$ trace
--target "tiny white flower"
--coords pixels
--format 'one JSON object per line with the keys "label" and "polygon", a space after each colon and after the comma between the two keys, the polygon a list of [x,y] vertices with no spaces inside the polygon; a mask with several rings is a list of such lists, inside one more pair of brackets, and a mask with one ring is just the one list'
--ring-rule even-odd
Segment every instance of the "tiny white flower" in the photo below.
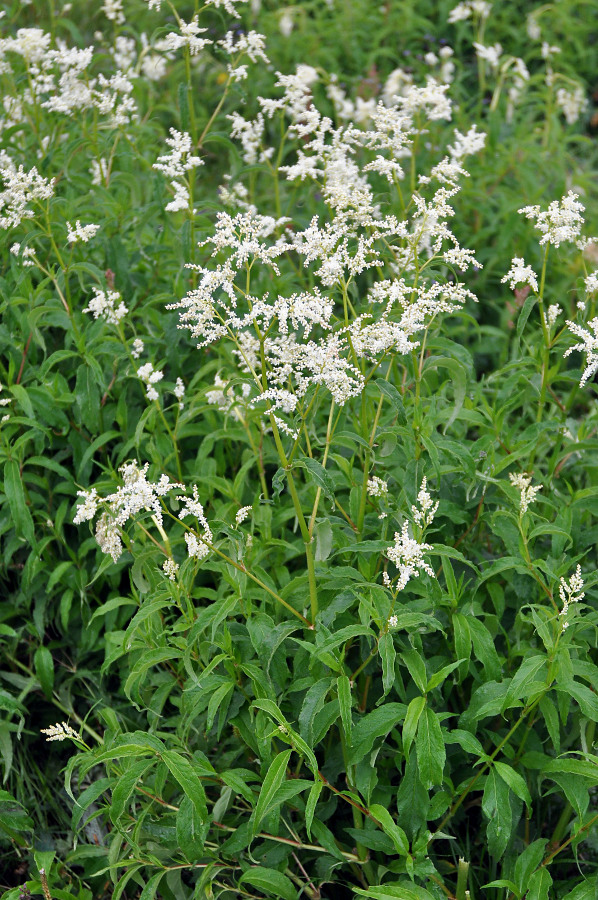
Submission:
{"label": "tiny white flower", "polygon": [[243,523],[249,515],[252,510],[252,505],[243,507],[237,511],[235,518],[236,524],[239,525]]}
{"label": "tiny white flower", "polygon": [[176,574],[179,568],[178,564],[174,560],[170,558],[165,560],[162,567],[165,574],[171,581],[176,581]]}
{"label": "tiny white flower", "polygon": [[374,475],[367,483],[367,492],[369,496],[376,497],[380,497],[386,495],[388,492],[388,485],[386,481]]}
{"label": "tiny white flower", "polygon": [[547,319],[550,326],[554,325],[557,319],[562,312],[562,308],[557,304],[552,304],[548,307],[547,314]]}
{"label": "tiny white flower", "polygon": [[523,516],[531,503],[535,501],[537,493],[541,490],[541,486],[531,486],[532,477],[521,473],[510,473],[509,478],[512,484],[520,490],[520,512]]}
{"label": "tiny white flower", "polygon": [[77,740],[81,740],[80,734],[73,729],[67,722],[61,722],[49,727],[45,729],[41,729],[41,733],[47,735],[46,740],[50,742],[53,741],[62,741],[70,738]]}
{"label": "tiny white flower", "polygon": [[529,285],[537,294],[538,288],[538,283],[536,274],[531,266],[526,266],[523,258],[513,258],[510,270],[501,280],[501,283],[508,282],[513,291],[519,284]]}
{"label": "tiny white flower", "polygon": [[74,229],[70,222],[66,222],[68,231],[67,242],[70,243],[74,243],[80,241],[87,243],[92,238],[93,238],[100,228],[100,226],[93,224],[82,226],[80,221],[78,219]]}

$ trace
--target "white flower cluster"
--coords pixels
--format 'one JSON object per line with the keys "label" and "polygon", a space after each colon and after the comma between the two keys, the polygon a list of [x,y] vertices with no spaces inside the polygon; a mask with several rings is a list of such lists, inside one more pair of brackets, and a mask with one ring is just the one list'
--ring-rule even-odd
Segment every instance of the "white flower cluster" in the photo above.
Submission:
{"label": "white flower cluster", "polygon": [[[433,549],[431,545],[418,540],[411,536],[409,523],[404,521],[401,532],[395,532],[394,545],[386,549],[386,554],[399,570],[399,576],[396,587],[397,591],[402,590],[412,577],[418,577],[422,570],[432,577],[436,577],[434,571],[430,565],[425,562],[423,554],[427,551]],[[422,532],[433,520],[438,507],[438,502],[433,502],[427,490],[427,480],[424,476],[417,497],[417,504],[412,505],[411,510],[413,520]],[[385,583],[390,586],[390,579],[386,575]],[[389,619],[389,625],[394,626]]]}
{"label": "white flower cluster", "polygon": [[203,534],[199,536],[192,532],[185,532],[185,539],[189,557],[200,559],[204,558],[209,552],[210,548],[208,545],[213,541],[213,536],[204,514],[203,506],[199,500],[197,487],[193,485],[193,498],[183,497],[183,509],[180,510],[178,518],[182,520],[190,516],[196,518],[203,530]]}
{"label": "white flower cluster", "polygon": [[547,319],[549,326],[553,326],[556,322],[556,321],[563,311],[559,304],[550,304],[547,310]]}
{"label": "white flower cluster", "polygon": [[233,81],[245,80],[248,76],[248,68],[245,64],[239,65],[238,61],[241,57],[246,55],[251,62],[261,61],[268,65],[270,61],[265,52],[265,39],[263,35],[253,31],[239,33],[230,31],[218,43],[229,56],[236,57],[236,64],[229,64],[227,68],[230,76]]}
{"label": "white flower cluster", "polygon": [[[232,113],[232,134],[242,142],[246,162],[267,158],[271,149],[263,145],[265,119],[279,112],[289,119],[289,136],[297,141],[295,162],[279,167],[289,181],[311,180],[330,213],[324,217],[315,215],[305,228],[290,227],[288,220],[264,216],[243,199],[240,213],[219,212],[213,235],[200,246],[211,245],[212,264],[191,267],[199,273],[199,284],[172,308],[180,309],[181,326],[189,329],[200,348],[226,337],[232,340],[241,371],[251,377],[258,392],[251,402],[266,401],[266,411],[287,434],[296,433],[288,420],[311,385],[326,387],[340,406],[363,390],[359,359],[378,362],[385,353],[408,354],[418,343],[412,339],[440,314],[454,312],[475,296],[460,283],[444,283],[416,274],[418,256],[439,256],[446,264],[464,270],[480,266],[471,250],[461,247],[447,222],[455,214],[449,200],[459,191],[458,181],[467,174],[460,164],[463,157],[484,147],[485,136],[473,128],[464,135],[457,131],[451,152],[420,179],[421,190],[413,194],[413,218],[400,221],[395,214],[382,215],[369,173],[381,174],[392,183],[403,178],[402,159],[410,154],[413,135],[421,133],[423,120],[450,119],[451,109],[445,86],[429,80],[425,87],[409,86],[390,108],[381,102],[373,105],[367,126],[336,125],[315,107],[311,87],[319,73],[304,64],[293,75],[278,74],[277,86],[284,91],[279,99],[258,98],[262,110],[252,122]],[[247,284],[261,266],[278,276],[280,257],[296,252],[318,281],[310,291],[287,296],[254,296]],[[401,272],[403,277],[383,279],[371,291],[369,308],[359,317],[338,309],[348,285],[369,268],[388,266],[391,273]],[[228,407],[221,390],[208,397],[209,402]]]}
{"label": "white flower cluster", "polygon": [[95,487],[88,491],[79,491],[77,495],[85,501],[78,508],[73,521],[77,524],[92,520],[95,516],[100,502],[106,508],[97,521],[95,535],[100,548],[116,562],[122,553],[121,531],[128,520],[144,510],[151,511],[157,522],[161,527],[163,520],[160,498],[174,489],[184,490],[184,485],[171,482],[167,475],[162,475],[158,483],[154,484],[147,481],[148,462],[141,469],[136,462],[124,464],[119,470],[123,480],[123,485],[103,499],[99,498]]}
{"label": "white flower cluster", "polygon": [[477,42],[473,42],[478,58],[489,63],[490,67],[495,70],[498,69],[500,58],[502,54],[502,47],[500,43],[496,43],[492,46],[487,46]]}
{"label": "white flower cluster", "polygon": [[386,549],[386,554],[399,570],[399,576],[396,587],[397,590],[403,590],[412,577],[419,577],[421,570],[435,578],[434,570],[424,561],[423,553],[432,549],[431,545],[416,540],[409,534],[409,523],[404,521],[401,532],[395,532],[394,544]]}
{"label": "white flower cluster", "polygon": [[[581,573],[581,568],[578,564],[576,570],[567,583],[564,577],[560,579],[559,594],[563,606],[559,613],[559,617],[566,618],[570,604],[577,603],[584,599],[585,594],[583,590],[584,582]],[[562,624],[563,631],[570,625],[565,619]]]}
{"label": "white flower cluster", "polygon": [[573,351],[579,351],[587,354],[585,362],[585,368],[580,381],[580,386],[583,387],[587,382],[591,378],[595,375],[598,370],[598,316],[587,322],[588,328],[584,328],[573,321],[568,320],[567,324],[575,336],[580,338],[580,342],[567,349],[564,354],[565,357],[569,356]]}
{"label": "white flower cluster", "polygon": [[87,243],[99,230],[100,226],[93,224],[82,226],[80,221],[77,220],[74,229],[70,222],[66,222],[68,231],[67,242],[70,243],[74,243],[80,241]]}
{"label": "white flower cluster", "polygon": [[22,165],[17,166],[4,150],[0,150],[0,228],[5,229],[19,225],[23,219],[34,217],[34,211],[27,205],[32,202],[51,199],[54,192],[54,179],[46,179],[39,174],[35,166],[27,172]]}
{"label": "white flower cluster", "polygon": [[111,324],[117,325],[128,312],[128,308],[125,305],[119,292],[110,290],[104,291],[94,287],[94,297],[89,301],[89,305],[82,311],[85,313],[91,313],[95,319],[102,318],[107,322]]}
{"label": "white flower cluster", "polygon": [[146,387],[146,393],[148,400],[155,401],[159,399],[159,395],[154,385],[163,379],[163,371],[154,369],[152,363],[148,362],[142,366],[137,371],[137,376],[139,377]]}
{"label": "white flower cluster", "polygon": [[536,294],[538,291],[538,283],[536,274],[531,266],[526,266],[523,258],[514,257],[512,261],[511,267],[507,274],[501,279],[501,283],[509,283],[511,289],[515,290],[519,284],[529,285]]}
{"label": "white flower cluster", "polygon": [[562,111],[568,124],[574,124],[585,110],[588,104],[583,87],[580,85],[569,91],[564,88],[557,89],[555,97],[557,105]]}
{"label": "white flower cluster", "polygon": [[450,12],[447,21],[452,24],[461,21],[465,20],[473,16],[483,20],[487,19],[491,13],[492,4],[483,0],[464,0],[464,2],[459,2]]}
{"label": "white flower cluster", "polygon": [[567,195],[562,197],[560,201],[556,200],[550,203],[547,210],[542,211],[538,205],[528,206],[520,209],[519,213],[524,215],[529,219],[535,220],[535,228],[543,234],[539,241],[540,245],[549,244],[559,247],[562,242],[569,241],[576,242],[580,236],[581,230],[584,220],[582,214],[585,208],[582,203],[578,202],[578,195],[569,190]]}
{"label": "white flower cluster", "polygon": [[205,33],[208,29],[199,27],[198,21],[198,15],[195,15],[191,21],[187,23],[180,18],[178,22],[179,32],[170,32],[155,45],[157,50],[164,51],[174,51],[187,47],[191,56],[195,56],[201,53],[205,47],[211,45],[213,41],[205,38],[201,38],[200,35]]}
{"label": "white flower cluster", "polygon": [[534,502],[536,498],[536,494],[541,490],[541,486],[531,486],[532,477],[521,473],[510,473],[509,477],[511,484],[520,490],[520,514],[524,516],[530,504]]}
{"label": "white flower cluster", "polygon": [[427,490],[427,479],[424,475],[417,497],[417,505],[412,505],[411,510],[414,521],[423,529],[432,524],[439,505],[438,501],[434,502]]}
{"label": "white flower cluster", "polygon": [[370,497],[384,497],[388,492],[388,485],[386,481],[377,476],[372,476],[372,478],[368,479],[367,486],[367,492]]}
{"label": "white flower cluster", "polygon": [[[12,402],[12,398],[8,398],[4,397],[5,398],[0,398],[0,408],[3,408],[7,406]],[[0,417],[0,424],[4,424],[10,417],[8,412]],[[0,382],[0,394],[3,390],[3,385]]]}
{"label": "white flower cluster", "polygon": [[45,729],[41,729],[41,733],[47,735],[46,741],[63,741],[70,738],[70,739],[81,740],[80,734],[73,729],[67,722],[61,722],[49,727]]}
{"label": "white flower cluster", "polygon": [[21,262],[24,267],[31,267],[35,266],[35,252],[33,248],[29,247],[21,247],[20,243],[16,242],[10,246],[10,253],[16,256],[21,255]]}
{"label": "white flower cluster", "polygon": [[188,186],[185,181],[181,181],[187,172],[204,164],[200,157],[191,154],[192,146],[191,136],[185,132],[180,132],[171,127],[170,132],[171,137],[166,139],[166,143],[171,147],[171,153],[160,156],[153,167],[172,179],[171,184],[175,194],[174,198],[166,207],[167,211],[176,211],[188,208],[190,196]]}
{"label": "white flower cluster", "polygon": [[237,512],[235,516],[235,520],[237,525],[241,524],[247,519],[251,512],[253,507],[250,505],[241,508]]}
{"label": "white flower cluster", "polygon": [[176,574],[180,566],[171,558],[167,558],[164,562],[162,567],[165,575],[167,576],[169,580],[174,581],[176,580]]}

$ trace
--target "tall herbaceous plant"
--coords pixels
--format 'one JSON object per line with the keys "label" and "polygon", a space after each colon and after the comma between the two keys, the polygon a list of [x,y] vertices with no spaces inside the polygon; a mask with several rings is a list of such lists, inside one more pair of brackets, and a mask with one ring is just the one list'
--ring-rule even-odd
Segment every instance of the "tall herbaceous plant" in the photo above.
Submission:
{"label": "tall herbaceous plant", "polygon": [[597,506],[598,238],[592,237],[596,123],[586,82],[593,74],[587,13],[598,14],[596,2],[525,6],[525,11],[480,0],[443,4],[247,0],[108,0],[97,6],[52,1],[6,5],[0,20],[0,137],[2,538],[4,601],[0,614],[1,875],[4,898],[285,898],[590,900],[598,888],[596,584]]}

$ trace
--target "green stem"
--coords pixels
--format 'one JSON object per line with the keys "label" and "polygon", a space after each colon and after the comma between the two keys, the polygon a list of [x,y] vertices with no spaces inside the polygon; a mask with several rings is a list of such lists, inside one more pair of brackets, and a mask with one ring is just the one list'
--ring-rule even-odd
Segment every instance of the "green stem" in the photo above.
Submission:
{"label": "green stem", "polygon": [[312,626],[313,628],[318,611],[318,601],[313,550],[313,539],[302,510],[294,479],[293,473],[284,450],[277,425],[272,413],[270,419],[276,446],[281,463],[286,472],[291,496],[300,530],[304,541],[308,573]]}

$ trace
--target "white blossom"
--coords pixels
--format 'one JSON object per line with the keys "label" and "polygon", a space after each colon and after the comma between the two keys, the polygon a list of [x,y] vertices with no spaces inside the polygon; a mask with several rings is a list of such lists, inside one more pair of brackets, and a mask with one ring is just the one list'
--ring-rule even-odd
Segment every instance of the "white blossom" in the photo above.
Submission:
{"label": "white blossom", "polygon": [[417,541],[409,535],[409,523],[404,521],[401,532],[395,532],[394,545],[387,548],[386,554],[399,570],[399,576],[397,584],[397,590],[403,590],[412,577],[419,577],[421,570],[435,578],[434,570],[424,561],[423,554],[432,549],[431,545]]}
{"label": "white blossom", "polygon": [[122,8],[122,0],[104,0],[102,10],[108,19],[114,21],[118,24],[123,24],[125,21],[125,17]]}
{"label": "white blossom", "polygon": [[83,227],[78,219],[74,229],[70,222],[66,222],[68,231],[67,242],[70,243],[74,243],[80,241],[87,243],[99,231],[100,226],[93,224],[88,224]]}
{"label": "white blossom", "polygon": [[74,522],[78,523],[92,519],[101,503],[104,509],[96,524],[95,536],[100,548],[116,562],[122,553],[121,531],[128,520],[144,510],[150,511],[156,523],[162,526],[163,520],[160,498],[173,489],[184,490],[184,485],[171,482],[167,475],[162,475],[158,483],[154,484],[147,481],[148,462],[141,468],[137,462],[129,462],[119,468],[124,483],[113,493],[103,498],[98,497],[96,489],[79,493],[84,499],[84,503],[79,507]]}
{"label": "white blossom", "polygon": [[498,43],[496,43],[492,46],[486,46],[478,42],[474,42],[473,45],[475,47],[478,58],[487,61],[492,69],[497,69],[499,64],[499,60],[502,53],[502,46]]}
{"label": "white blossom", "polygon": [[588,329],[584,328],[576,323],[569,320],[567,323],[570,329],[576,337],[580,338],[580,342],[567,349],[564,354],[565,358],[575,351],[586,353],[585,368],[580,381],[580,387],[583,387],[588,380],[593,377],[598,370],[598,316],[587,322]]}
{"label": "white blossom", "polygon": [[524,515],[530,504],[534,502],[536,498],[536,494],[542,489],[542,485],[536,486],[531,486],[532,477],[521,473],[510,473],[509,477],[511,484],[520,490],[520,514]]}
{"label": "white blossom", "polygon": [[523,207],[518,212],[535,221],[535,228],[542,233],[539,243],[543,245],[549,243],[557,247],[564,241],[576,241],[580,234],[584,219],[582,215],[584,207],[578,200],[578,195],[569,190],[568,193],[559,200],[552,201],[546,211],[541,211],[538,205]]}
{"label": "white blossom", "polygon": [[385,496],[388,492],[388,485],[386,481],[377,476],[372,476],[367,483],[367,492],[369,496],[376,497],[380,497]]}
{"label": "white blossom", "polygon": [[[581,568],[578,564],[576,570],[567,583],[564,577],[560,578],[559,595],[563,606],[559,613],[559,617],[566,618],[570,604],[577,603],[583,600],[585,596],[583,589],[584,583],[581,573]],[[568,621],[563,621],[562,626],[563,632],[569,625]]]}
{"label": "white blossom", "polygon": [[547,319],[550,326],[554,325],[557,319],[562,312],[563,311],[559,304],[550,304],[547,310]]}
{"label": "white blossom", "polygon": [[148,362],[142,366],[137,370],[137,375],[146,386],[146,393],[148,400],[155,401],[159,399],[159,395],[154,386],[157,383],[163,379],[163,371],[159,370],[154,370],[152,363]]}
{"label": "white blossom", "polygon": [[235,516],[236,525],[240,525],[244,522],[251,512],[253,507],[250,505],[241,508],[237,512]]}
{"label": "white blossom", "polygon": [[165,38],[156,43],[156,49],[163,51],[174,51],[187,46],[192,57],[198,55],[207,46],[214,42],[210,39],[198,37],[199,35],[207,32],[208,28],[200,28],[198,24],[198,17],[196,14],[189,24],[179,19],[179,33],[171,32],[167,34]]}
{"label": "white blossom", "polygon": [[424,475],[417,497],[417,505],[412,505],[411,510],[414,521],[422,528],[429,526],[433,521],[439,505],[438,501],[434,502],[427,490],[427,479]]}
{"label": "white blossom", "polygon": [[44,729],[41,729],[41,733],[47,735],[46,741],[63,741],[68,739],[81,740],[80,734],[73,729],[67,722],[61,722]]}
{"label": "white blossom", "polygon": [[39,175],[36,167],[26,171],[22,165],[16,166],[5,150],[0,150],[0,228],[5,229],[19,225],[23,219],[34,217],[34,211],[27,205],[32,202],[51,199],[54,192],[54,179],[49,180]]}
{"label": "white blossom", "polygon": [[569,91],[564,88],[557,89],[555,97],[557,105],[562,111],[568,124],[574,124],[579,118],[581,114],[587,107],[587,100],[582,86],[580,85]]}
{"label": "white blossom", "polygon": [[110,290],[104,292],[98,288],[94,287],[94,297],[89,301],[89,305],[82,311],[85,313],[91,313],[95,319],[102,318],[107,322],[111,324],[117,325],[124,316],[128,313],[128,309],[125,305],[119,292]]}
{"label": "white blossom", "polygon": [[526,266],[523,258],[512,258],[511,268],[508,273],[501,279],[501,283],[509,282],[511,289],[515,290],[517,286],[522,284],[530,286],[536,294],[538,291],[538,284],[536,274],[531,266]]}
{"label": "white blossom", "polygon": [[590,294],[598,291],[598,270],[597,270],[587,276],[584,281],[585,286],[585,290]]}
{"label": "white blossom", "polygon": [[164,561],[162,567],[165,575],[172,581],[176,581],[176,574],[179,568],[178,564],[173,560],[173,559],[169,558]]}
{"label": "white blossom", "polygon": [[99,500],[96,488],[86,491],[77,491],[77,496],[83,498],[84,502],[78,506],[76,514],[73,520],[73,524],[81,524],[82,522],[92,520],[95,516],[98,508]]}

